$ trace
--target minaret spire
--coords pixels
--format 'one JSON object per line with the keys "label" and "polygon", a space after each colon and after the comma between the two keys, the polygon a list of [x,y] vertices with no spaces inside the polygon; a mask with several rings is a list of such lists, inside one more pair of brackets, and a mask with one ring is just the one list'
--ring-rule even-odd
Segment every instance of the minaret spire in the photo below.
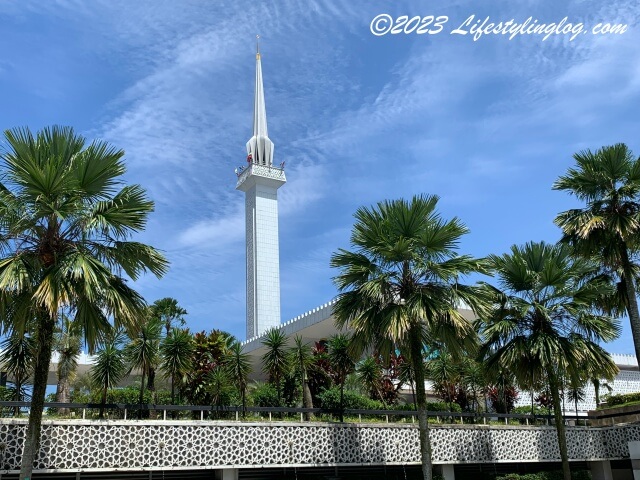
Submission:
{"label": "minaret spire", "polygon": [[259,36],[257,36],[256,45],[256,71],[255,84],[254,107],[253,130],[253,135],[246,145],[247,151],[253,162],[262,165],[271,166],[273,162],[274,145],[268,136],[266,112],[261,63],[261,55],[259,49]]}
{"label": "minaret spire", "polygon": [[253,135],[247,143],[247,165],[235,169],[238,177],[236,189],[245,192],[246,251],[247,267],[247,339],[259,336],[272,328],[278,328],[280,324],[279,238],[278,233],[278,206],[277,191],[286,181],[283,162],[280,166],[273,166],[274,146],[268,136],[264,93],[259,45],[257,40],[256,45],[256,70],[253,127]]}

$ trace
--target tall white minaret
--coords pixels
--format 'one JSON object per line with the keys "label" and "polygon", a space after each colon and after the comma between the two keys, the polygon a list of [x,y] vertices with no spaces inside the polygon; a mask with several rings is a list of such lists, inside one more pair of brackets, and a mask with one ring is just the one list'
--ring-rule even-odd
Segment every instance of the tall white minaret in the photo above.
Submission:
{"label": "tall white minaret", "polygon": [[286,181],[283,162],[279,167],[273,166],[274,145],[268,136],[260,54],[258,47],[256,55],[255,99],[253,125],[253,135],[246,145],[247,151],[247,165],[236,170],[238,177],[236,189],[245,192],[247,279],[247,308],[246,333],[247,339],[260,335],[270,329],[280,325],[279,241],[278,232],[278,214],[277,191]]}

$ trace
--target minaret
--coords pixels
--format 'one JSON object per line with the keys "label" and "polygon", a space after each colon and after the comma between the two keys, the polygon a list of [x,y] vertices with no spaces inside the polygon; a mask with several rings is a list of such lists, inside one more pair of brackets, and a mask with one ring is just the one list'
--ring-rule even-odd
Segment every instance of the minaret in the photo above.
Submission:
{"label": "minaret", "polygon": [[283,162],[279,167],[273,166],[274,145],[268,136],[260,53],[257,47],[256,60],[255,99],[253,123],[253,135],[246,145],[247,151],[247,165],[236,170],[238,177],[236,189],[245,192],[247,279],[247,314],[246,333],[247,339],[260,335],[272,328],[280,326],[280,295],[278,217],[277,191],[286,181]]}

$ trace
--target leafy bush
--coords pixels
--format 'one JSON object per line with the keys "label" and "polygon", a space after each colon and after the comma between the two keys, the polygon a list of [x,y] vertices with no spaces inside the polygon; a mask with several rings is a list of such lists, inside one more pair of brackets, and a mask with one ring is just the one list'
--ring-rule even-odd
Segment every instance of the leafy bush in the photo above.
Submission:
{"label": "leafy bush", "polygon": [[[461,406],[457,403],[439,402],[427,402],[426,407],[427,412],[428,411],[457,412],[461,412],[462,410]],[[394,409],[398,410],[407,411],[415,411],[415,406],[411,403],[396,405]]]}
{"label": "leafy bush", "polygon": [[[514,408],[513,413],[515,414],[530,415],[532,414],[532,410],[531,406],[521,406]],[[533,414],[539,416],[544,416],[548,415],[548,409],[535,405],[533,409]]]}
{"label": "leafy bush", "polygon": [[[356,392],[349,390],[344,390],[344,409],[371,410],[382,410],[386,409],[383,403],[369,398]],[[321,408],[329,410],[340,410],[340,392],[339,387],[333,387],[329,389],[326,389],[318,395]]]}
{"label": "leafy bush", "polygon": [[259,407],[276,407],[283,406],[278,398],[278,393],[276,388],[274,385],[267,383],[256,385],[249,395],[249,400],[252,405]]}
{"label": "leafy bush", "polygon": [[[543,471],[543,472],[523,474],[509,474],[496,476],[496,480],[563,480],[563,475],[561,471]],[[578,470],[576,471],[571,471],[572,480],[591,480],[591,473],[587,470]]]}
{"label": "leafy bush", "polygon": [[605,397],[608,407],[612,406],[621,405],[626,403],[640,401],[640,392],[633,392],[635,393],[609,395]]}

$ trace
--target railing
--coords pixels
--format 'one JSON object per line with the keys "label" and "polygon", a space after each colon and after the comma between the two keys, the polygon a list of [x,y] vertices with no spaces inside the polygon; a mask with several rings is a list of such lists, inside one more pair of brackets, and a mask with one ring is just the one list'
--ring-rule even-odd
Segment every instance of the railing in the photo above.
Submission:
{"label": "railing", "polygon": [[[192,412],[193,420],[204,420],[234,417],[236,421],[243,421],[249,414],[250,420],[255,421],[257,417],[267,417],[269,421],[298,419],[302,422],[308,419],[336,421],[340,415],[340,410],[317,408],[263,407],[179,405],[140,404],[107,403],[103,405],[99,403],[73,403],[45,402],[44,407],[50,409],[67,409],[81,412],[82,419],[87,419],[89,414],[93,417],[96,410],[102,409],[108,413],[108,418],[132,419],[136,417],[149,416],[150,412],[161,413],[162,420],[181,420],[172,417],[181,412]],[[516,421],[518,425],[553,425],[553,415],[536,415],[435,411],[426,411],[429,422],[448,424],[509,424]],[[351,423],[355,422],[362,423],[363,419],[371,421],[371,419],[387,423],[394,422],[416,422],[417,411],[413,410],[379,410],[343,409],[343,416]],[[0,411],[3,417],[11,416],[12,410],[16,408],[30,408],[31,402],[0,401]],[[587,417],[574,415],[563,415],[565,423],[574,422],[576,426],[580,420],[587,426]]]}

